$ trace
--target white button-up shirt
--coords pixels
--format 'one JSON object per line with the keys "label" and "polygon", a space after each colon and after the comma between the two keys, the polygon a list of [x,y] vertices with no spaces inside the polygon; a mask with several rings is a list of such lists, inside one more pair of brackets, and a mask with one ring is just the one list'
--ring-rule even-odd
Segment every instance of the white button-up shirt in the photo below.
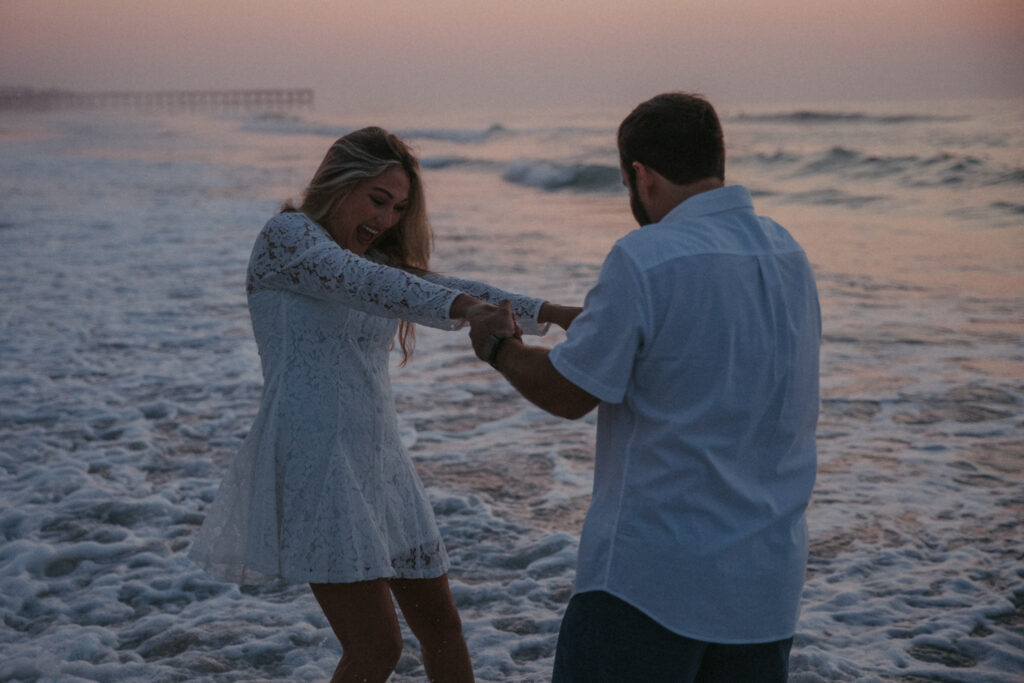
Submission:
{"label": "white button-up shirt", "polygon": [[816,286],[806,254],[782,226],[755,214],[748,190],[738,185],[696,194],[673,209],[662,221],[629,233],[615,244],[565,341],[551,350],[550,361],[568,380],[600,399],[593,497],[582,532],[575,592],[604,590],[628,602],[674,632],[694,639],[724,643],[768,642],[794,635],[808,546],[805,515],[816,472],[815,432],[818,409],[818,360],[821,326]]}

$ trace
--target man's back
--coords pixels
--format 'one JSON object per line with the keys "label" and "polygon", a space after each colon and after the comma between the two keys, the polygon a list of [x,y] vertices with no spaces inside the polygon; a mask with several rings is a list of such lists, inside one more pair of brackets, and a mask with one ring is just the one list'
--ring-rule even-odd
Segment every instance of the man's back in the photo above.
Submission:
{"label": "man's back", "polygon": [[551,352],[552,364],[570,381],[600,398],[594,496],[582,537],[576,591],[602,590],[621,597],[676,633],[713,642],[764,642],[792,635],[806,559],[806,529],[803,517],[815,476],[814,430],[817,417],[820,316],[815,285],[805,254],[784,229],[769,220],[756,218],[746,189],[730,187],[699,194],[677,206],[660,222],[629,234],[617,243],[566,342]]}

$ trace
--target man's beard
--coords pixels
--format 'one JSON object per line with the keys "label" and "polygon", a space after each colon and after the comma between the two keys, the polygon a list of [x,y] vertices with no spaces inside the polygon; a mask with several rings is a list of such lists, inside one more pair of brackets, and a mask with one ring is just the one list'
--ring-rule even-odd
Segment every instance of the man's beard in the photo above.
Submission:
{"label": "man's beard", "polygon": [[641,227],[652,223],[649,215],[640,200],[637,190],[635,174],[630,174],[628,179],[629,181],[629,199],[631,211],[634,217]]}

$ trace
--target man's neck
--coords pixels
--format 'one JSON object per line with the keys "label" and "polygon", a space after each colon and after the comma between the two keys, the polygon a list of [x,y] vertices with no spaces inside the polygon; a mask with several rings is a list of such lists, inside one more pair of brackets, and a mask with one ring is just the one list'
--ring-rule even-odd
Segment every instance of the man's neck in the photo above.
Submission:
{"label": "man's neck", "polygon": [[663,182],[659,183],[658,204],[652,214],[658,214],[657,219],[652,215],[654,222],[660,221],[667,214],[684,201],[698,194],[723,187],[723,180],[716,178],[704,178],[685,185],[674,184],[662,178]]}

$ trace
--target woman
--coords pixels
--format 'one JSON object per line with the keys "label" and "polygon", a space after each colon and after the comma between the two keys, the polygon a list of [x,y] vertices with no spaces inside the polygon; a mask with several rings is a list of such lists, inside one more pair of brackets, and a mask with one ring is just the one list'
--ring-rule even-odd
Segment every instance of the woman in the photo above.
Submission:
{"label": "woman", "polygon": [[413,323],[454,330],[467,319],[494,309],[490,302],[509,298],[524,332],[542,334],[550,321],[568,326],[574,310],[469,282],[428,273],[431,240],[418,164],[409,149],[396,137],[379,128],[365,128],[335,141],[306,189],[301,207],[288,205],[263,228],[254,245],[247,276],[248,303],[265,379],[261,402],[253,427],[230,467],[189,554],[214,576],[246,584],[271,579],[309,583],[344,651],[332,681],[385,681],[397,663],[402,645],[392,594],[420,643],[426,673],[432,680],[470,681],[474,676],[447,579],[448,559],[427,497],[400,439],[388,372],[388,358],[396,334],[405,361],[413,350]]}

